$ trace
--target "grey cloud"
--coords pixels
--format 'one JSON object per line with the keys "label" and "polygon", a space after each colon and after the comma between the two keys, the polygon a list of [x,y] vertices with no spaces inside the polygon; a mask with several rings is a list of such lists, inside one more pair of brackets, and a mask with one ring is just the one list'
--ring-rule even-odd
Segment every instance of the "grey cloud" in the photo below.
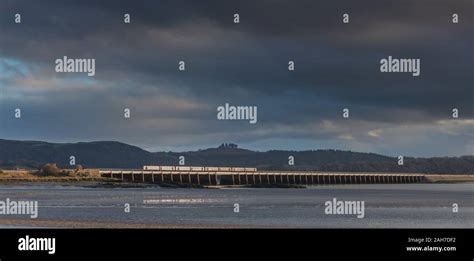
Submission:
{"label": "grey cloud", "polygon": [[[23,128],[26,136],[96,139],[109,137],[145,144],[152,138],[157,145],[162,141],[168,146],[202,143],[211,144],[212,138],[233,139],[245,143],[258,143],[258,139],[291,138],[337,140],[348,133],[343,126],[356,131],[353,138],[366,144],[374,141],[364,139],[369,131],[382,127],[393,128],[398,125],[426,124],[434,127],[436,121],[448,118],[454,105],[465,119],[473,118],[473,27],[472,3],[468,1],[334,1],[322,4],[315,1],[84,1],[19,1],[1,0],[4,8],[0,8],[0,32],[8,37],[0,37],[0,57],[15,59],[32,68],[31,74],[15,72],[18,68],[9,68],[9,74],[15,74],[18,79],[8,76],[0,79],[2,93],[9,96],[8,102],[0,98],[0,108],[8,113],[18,102],[38,115],[25,126],[15,125],[2,114],[3,135],[13,135]],[[53,60],[64,55],[96,58],[98,71],[93,84],[81,84],[81,78],[68,84],[69,77],[53,73]],[[259,122],[256,126],[215,121],[215,108],[225,103],[259,106]],[[388,55],[422,58],[422,73],[420,77],[379,73],[378,61]],[[328,120],[339,121],[342,108],[351,108],[351,115],[364,122],[342,124],[330,132],[312,128]],[[48,131],[44,122],[74,122],[91,121],[83,131],[65,125]],[[132,107],[137,128],[132,128],[120,119],[120,112],[124,106]],[[13,25],[11,21],[13,12],[22,12],[22,25]],[[342,12],[351,13],[351,22],[348,26],[340,23]],[[449,23],[453,11],[460,14],[461,23],[456,25]],[[180,59],[187,62],[187,72],[177,72],[177,63]],[[128,25],[121,23],[124,12],[132,13],[132,23]],[[286,67],[288,60],[296,61],[296,72],[288,72]],[[241,24],[232,24],[232,15],[235,11],[241,14]],[[58,116],[42,118],[55,112]],[[99,126],[111,129],[108,133]],[[29,130],[38,125],[38,131]],[[52,98],[58,103],[49,104]],[[55,85],[48,83],[56,79]]]}

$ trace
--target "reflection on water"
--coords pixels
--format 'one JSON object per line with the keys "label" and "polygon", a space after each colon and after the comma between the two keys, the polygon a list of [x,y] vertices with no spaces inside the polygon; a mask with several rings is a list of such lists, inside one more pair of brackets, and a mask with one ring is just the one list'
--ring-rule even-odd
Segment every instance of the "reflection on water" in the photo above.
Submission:
{"label": "reflection on water", "polygon": [[[474,228],[474,184],[392,184],[323,186],[306,189],[172,189],[156,187],[144,188],[107,188],[68,186],[54,184],[0,185],[0,201],[8,198],[16,200],[37,200],[39,205],[39,216],[37,221],[50,221],[47,226],[61,226],[62,222],[70,224],[85,222],[96,222],[96,224],[110,224],[114,227],[119,227],[125,224],[141,224],[146,227],[154,225],[176,227],[182,226],[253,227],[320,227],[343,228],[349,227],[360,228],[453,228],[457,227]],[[365,217],[360,219],[352,215],[326,215],[324,203],[335,198],[342,200],[365,201]],[[22,226],[35,226],[26,216],[0,215],[0,227],[13,227],[17,221]],[[455,202],[459,207],[458,214],[451,211]],[[130,213],[124,212],[125,204],[130,204]],[[239,213],[234,212],[235,203],[239,203]]]}

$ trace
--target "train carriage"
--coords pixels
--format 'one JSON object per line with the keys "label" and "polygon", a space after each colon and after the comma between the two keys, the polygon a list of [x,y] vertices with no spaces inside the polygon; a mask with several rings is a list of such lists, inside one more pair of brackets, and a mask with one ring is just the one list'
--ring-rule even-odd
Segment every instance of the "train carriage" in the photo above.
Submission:
{"label": "train carriage", "polygon": [[214,167],[192,166],[161,166],[145,165],[144,167],[143,165],[143,170],[158,171],[199,171],[220,172],[232,172],[230,171],[239,172],[256,172],[257,170],[256,168],[238,167]]}

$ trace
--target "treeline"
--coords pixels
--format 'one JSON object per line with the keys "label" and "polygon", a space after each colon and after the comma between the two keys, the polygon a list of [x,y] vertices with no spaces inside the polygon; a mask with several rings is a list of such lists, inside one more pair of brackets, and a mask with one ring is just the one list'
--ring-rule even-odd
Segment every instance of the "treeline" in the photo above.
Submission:
{"label": "treeline", "polygon": [[[416,158],[404,157],[404,164],[400,166],[397,158],[371,153],[331,150],[286,151],[276,150],[261,152],[241,149],[235,144],[225,144],[215,148],[186,152],[149,152],[135,146],[117,142],[86,142],[62,144],[30,141],[13,141],[0,139],[0,168],[9,169],[22,168],[39,169],[47,163],[57,163],[58,167],[70,169],[70,156],[74,155],[77,164],[81,164],[86,168],[140,168],[144,165],[178,165],[179,156],[185,156],[185,166],[218,166],[255,167],[261,170],[290,170],[323,171],[368,172],[396,172],[442,174],[474,174],[474,156],[426,158]],[[294,166],[289,165],[289,156],[294,156]]]}

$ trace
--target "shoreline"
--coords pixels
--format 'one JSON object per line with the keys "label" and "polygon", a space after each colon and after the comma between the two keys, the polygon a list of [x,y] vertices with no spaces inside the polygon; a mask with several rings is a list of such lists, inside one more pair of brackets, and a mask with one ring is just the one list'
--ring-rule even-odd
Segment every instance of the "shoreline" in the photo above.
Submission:
{"label": "shoreline", "polygon": [[[107,177],[101,177],[96,170],[93,175],[85,176],[40,176],[29,170],[3,170],[0,174],[0,185],[18,184],[19,183],[28,184],[51,183],[55,183],[63,185],[67,185],[87,187],[114,188],[147,188],[151,187],[172,188],[189,188],[212,189],[252,188],[304,188],[322,186],[327,185],[299,185],[293,184],[289,185],[281,184],[232,185],[204,185],[190,184],[168,183],[129,182]],[[474,182],[474,174],[424,174],[424,184],[438,184],[467,183]]]}
{"label": "shoreline", "polygon": [[[52,180],[51,179],[45,180],[34,180],[16,179],[4,180],[0,179],[0,186],[5,185],[24,185],[31,186],[51,184],[55,184],[61,186],[74,186],[88,188],[108,188],[112,189],[117,188],[139,188],[143,189],[150,188],[177,189],[183,188],[188,189],[266,189],[303,189],[319,187],[338,186],[345,186],[345,184],[338,184],[316,185],[311,186],[303,185],[273,185],[269,186],[261,185],[212,185],[213,186],[203,185],[200,186],[196,185],[191,186],[187,185],[185,186],[177,184],[162,184],[140,183],[135,183],[98,180],[89,179],[87,180],[58,180],[60,179]],[[431,182],[417,183],[415,184],[465,184],[474,183],[474,176],[472,180],[435,180]],[[351,186],[364,185],[402,185],[400,184],[351,184]]]}

